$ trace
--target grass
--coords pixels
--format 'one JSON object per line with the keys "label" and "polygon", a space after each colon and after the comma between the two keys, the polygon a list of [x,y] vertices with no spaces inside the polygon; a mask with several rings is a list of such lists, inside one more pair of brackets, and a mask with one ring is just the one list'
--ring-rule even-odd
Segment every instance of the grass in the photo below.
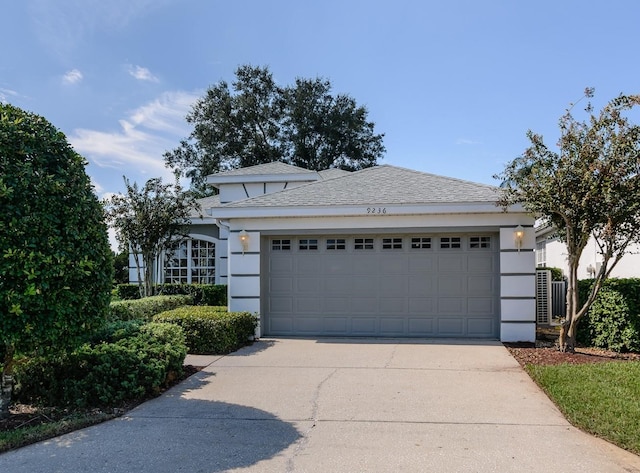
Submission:
{"label": "grass", "polygon": [[544,390],[568,420],[578,428],[609,441],[636,454],[640,454],[640,362],[627,361],[576,365],[562,364],[553,366],[537,365],[527,365],[526,369],[530,375]]}
{"label": "grass", "polygon": [[116,417],[116,414],[111,414],[99,411],[93,411],[91,412],[73,412],[62,416],[51,412],[37,414],[30,419],[38,422],[25,422],[23,426],[18,426],[10,430],[4,430],[0,431],[0,453],[25,446],[36,442],[49,439],[86,427],[97,424]]}

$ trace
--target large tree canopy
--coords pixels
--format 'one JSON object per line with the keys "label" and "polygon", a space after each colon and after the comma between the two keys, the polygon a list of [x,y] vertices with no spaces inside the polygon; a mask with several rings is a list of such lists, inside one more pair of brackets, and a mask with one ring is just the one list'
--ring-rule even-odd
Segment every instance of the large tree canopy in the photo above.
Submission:
{"label": "large tree canopy", "polygon": [[[607,104],[599,114],[594,114],[589,104],[586,110],[590,116],[584,122],[575,119],[570,108],[560,120],[561,134],[556,151],[546,147],[542,136],[529,131],[527,136],[532,144],[523,154],[507,165],[503,173],[495,177],[503,181],[504,192],[501,203],[506,206],[520,202],[531,213],[553,225],[562,241],[566,243],[568,264],[567,315],[560,337],[560,349],[573,351],[577,324],[592,304],[602,284],[631,244],[640,241],[640,126],[631,123],[624,113],[640,104],[640,95],[627,96],[621,95]],[[596,240],[602,262],[587,300],[579,304],[577,289],[577,271],[581,255],[590,237]],[[586,96],[591,97],[594,89],[586,89]]]}
{"label": "large tree canopy", "polygon": [[136,183],[131,184],[125,177],[126,194],[116,194],[105,201],[108,220],[117,231],[117,236],[122,252],[132,251],[136,256],[135,261],[142,296],[152,296],[157,282],[156,272],[161,269],[161,257],[164,251],[169,251],[187,236],[191,219],[191,211],[197,208],[197,204],[191,194],[183,192],[178,181],[174,184],[163,184],[161,178],[149,179],[141,189]]}
{"label": "large tree canopy", "polygon": [[384,154],[383,135],[374,133],[374,122],[367,121],[367,108],[357,105],[352,97],[343,94],[333,95],[329,80],[297,78],[294,85],[283,87],[276,84],[269,69],[244,65],[236,70],[236,79],[231,88],[224,80],[209,88],[204,97],[198,100],[186,119],[194,127],[190,136],[176,149],[165,154],[165,164],[190,178],[194,189],[204,191],[205,176],[218,171],[277,161],[281,161],[309,169],[318,170],[333,168],[356,170],[376,165]]}
{"label": "large tree canopy", "polygon": [[64,135],[43,118],[23,111],[10,105],[0,104],[0,354],[4,354],[3,372],[6,376],[12,372],[13,353],[62,349],[71,345],[105,320],[109,305],[112,282],[112,262],[103,209],[93,190],[85,169],[86,161],[71,148]]}

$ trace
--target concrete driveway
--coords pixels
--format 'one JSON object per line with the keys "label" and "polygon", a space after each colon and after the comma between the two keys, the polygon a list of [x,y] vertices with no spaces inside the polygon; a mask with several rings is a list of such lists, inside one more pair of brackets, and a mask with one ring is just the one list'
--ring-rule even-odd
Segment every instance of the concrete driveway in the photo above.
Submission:
{"label": "concrete driveway", "polygon": [[472,341],[316,339],[264,339],[229,356],[210,359],[211,365],[166,394],[141,406],[121,418],[30,447],[0,455],[0,472],[210,472],[500,472],[523,471],[592,472],[640,472],[640,458],[572,428],[499,342]]}

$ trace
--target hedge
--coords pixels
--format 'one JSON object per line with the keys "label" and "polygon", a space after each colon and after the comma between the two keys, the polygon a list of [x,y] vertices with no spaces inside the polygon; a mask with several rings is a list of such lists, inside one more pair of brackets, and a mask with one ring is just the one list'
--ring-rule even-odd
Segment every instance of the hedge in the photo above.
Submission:
{"label": "hedge", "polygon": [[16,365],[15,372],[16,383],[15,396],[16,401],[48,406],[81,407],[116,406],[126,401],[139,399],[155,395],[171,381],[182,374],[182,368],[187,351],[183,330],[176,325],[164,323],[143,323],[139,321],[113,323],[101,332],[107,340],[95,340],[80,347],[70,353],[47,357],[32,358]]}
{"label": "hedge", "polygon": [[183,328],[189,353],[198,354],[227,354],[245,345],[254,335],[257,324],[256,316],[248,312],[227,312],[226,307],[204,306],[193,306],[179,308],[156,315],[153,320],[159,322],[167,322],[176,324]]}
{"label": "hedge", "polygon": [[171,295],[169,296],[164,295],[160,296],[154,296],[141,299],[115,301],[110,304],[110,321],[125,320],[134,320],[138,319],[147,321],[151,320],[153,316],[159,313],[179,307],[192,304],[193,300],[192,296],[184,295]]}
{"label": "hedge", "polygon": [[[581,344],[609,349],[617,352],[640,351],[640,279],[636,278],[626,279],[609,279],[605,281],[591,308],[581,321],[578,328],[577,339]],[[580,280],[578,286],[579,300],[585,301],[594,280]]]}
{"label": "hedge", "polygon": [[[189,295],[193,297],[193,303],[197,305],[220,306],[227,305],[227,285],[199,284],[160,284],[156,286],[157,295]],[[117,287],[117,296],[121,299],[127,300],[140,298],[139,286],[136,284],[119,284]]]}

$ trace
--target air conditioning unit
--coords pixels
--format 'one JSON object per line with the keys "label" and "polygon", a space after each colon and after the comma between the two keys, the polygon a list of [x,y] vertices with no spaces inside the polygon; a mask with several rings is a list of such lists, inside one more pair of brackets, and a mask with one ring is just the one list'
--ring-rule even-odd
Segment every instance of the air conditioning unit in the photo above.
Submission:
{"label": "air conditioning unit", "polygon": [[546,325],[550,325],[552,306],[552,279],[550,270],[536,270],[536,319],[538,324]]}

